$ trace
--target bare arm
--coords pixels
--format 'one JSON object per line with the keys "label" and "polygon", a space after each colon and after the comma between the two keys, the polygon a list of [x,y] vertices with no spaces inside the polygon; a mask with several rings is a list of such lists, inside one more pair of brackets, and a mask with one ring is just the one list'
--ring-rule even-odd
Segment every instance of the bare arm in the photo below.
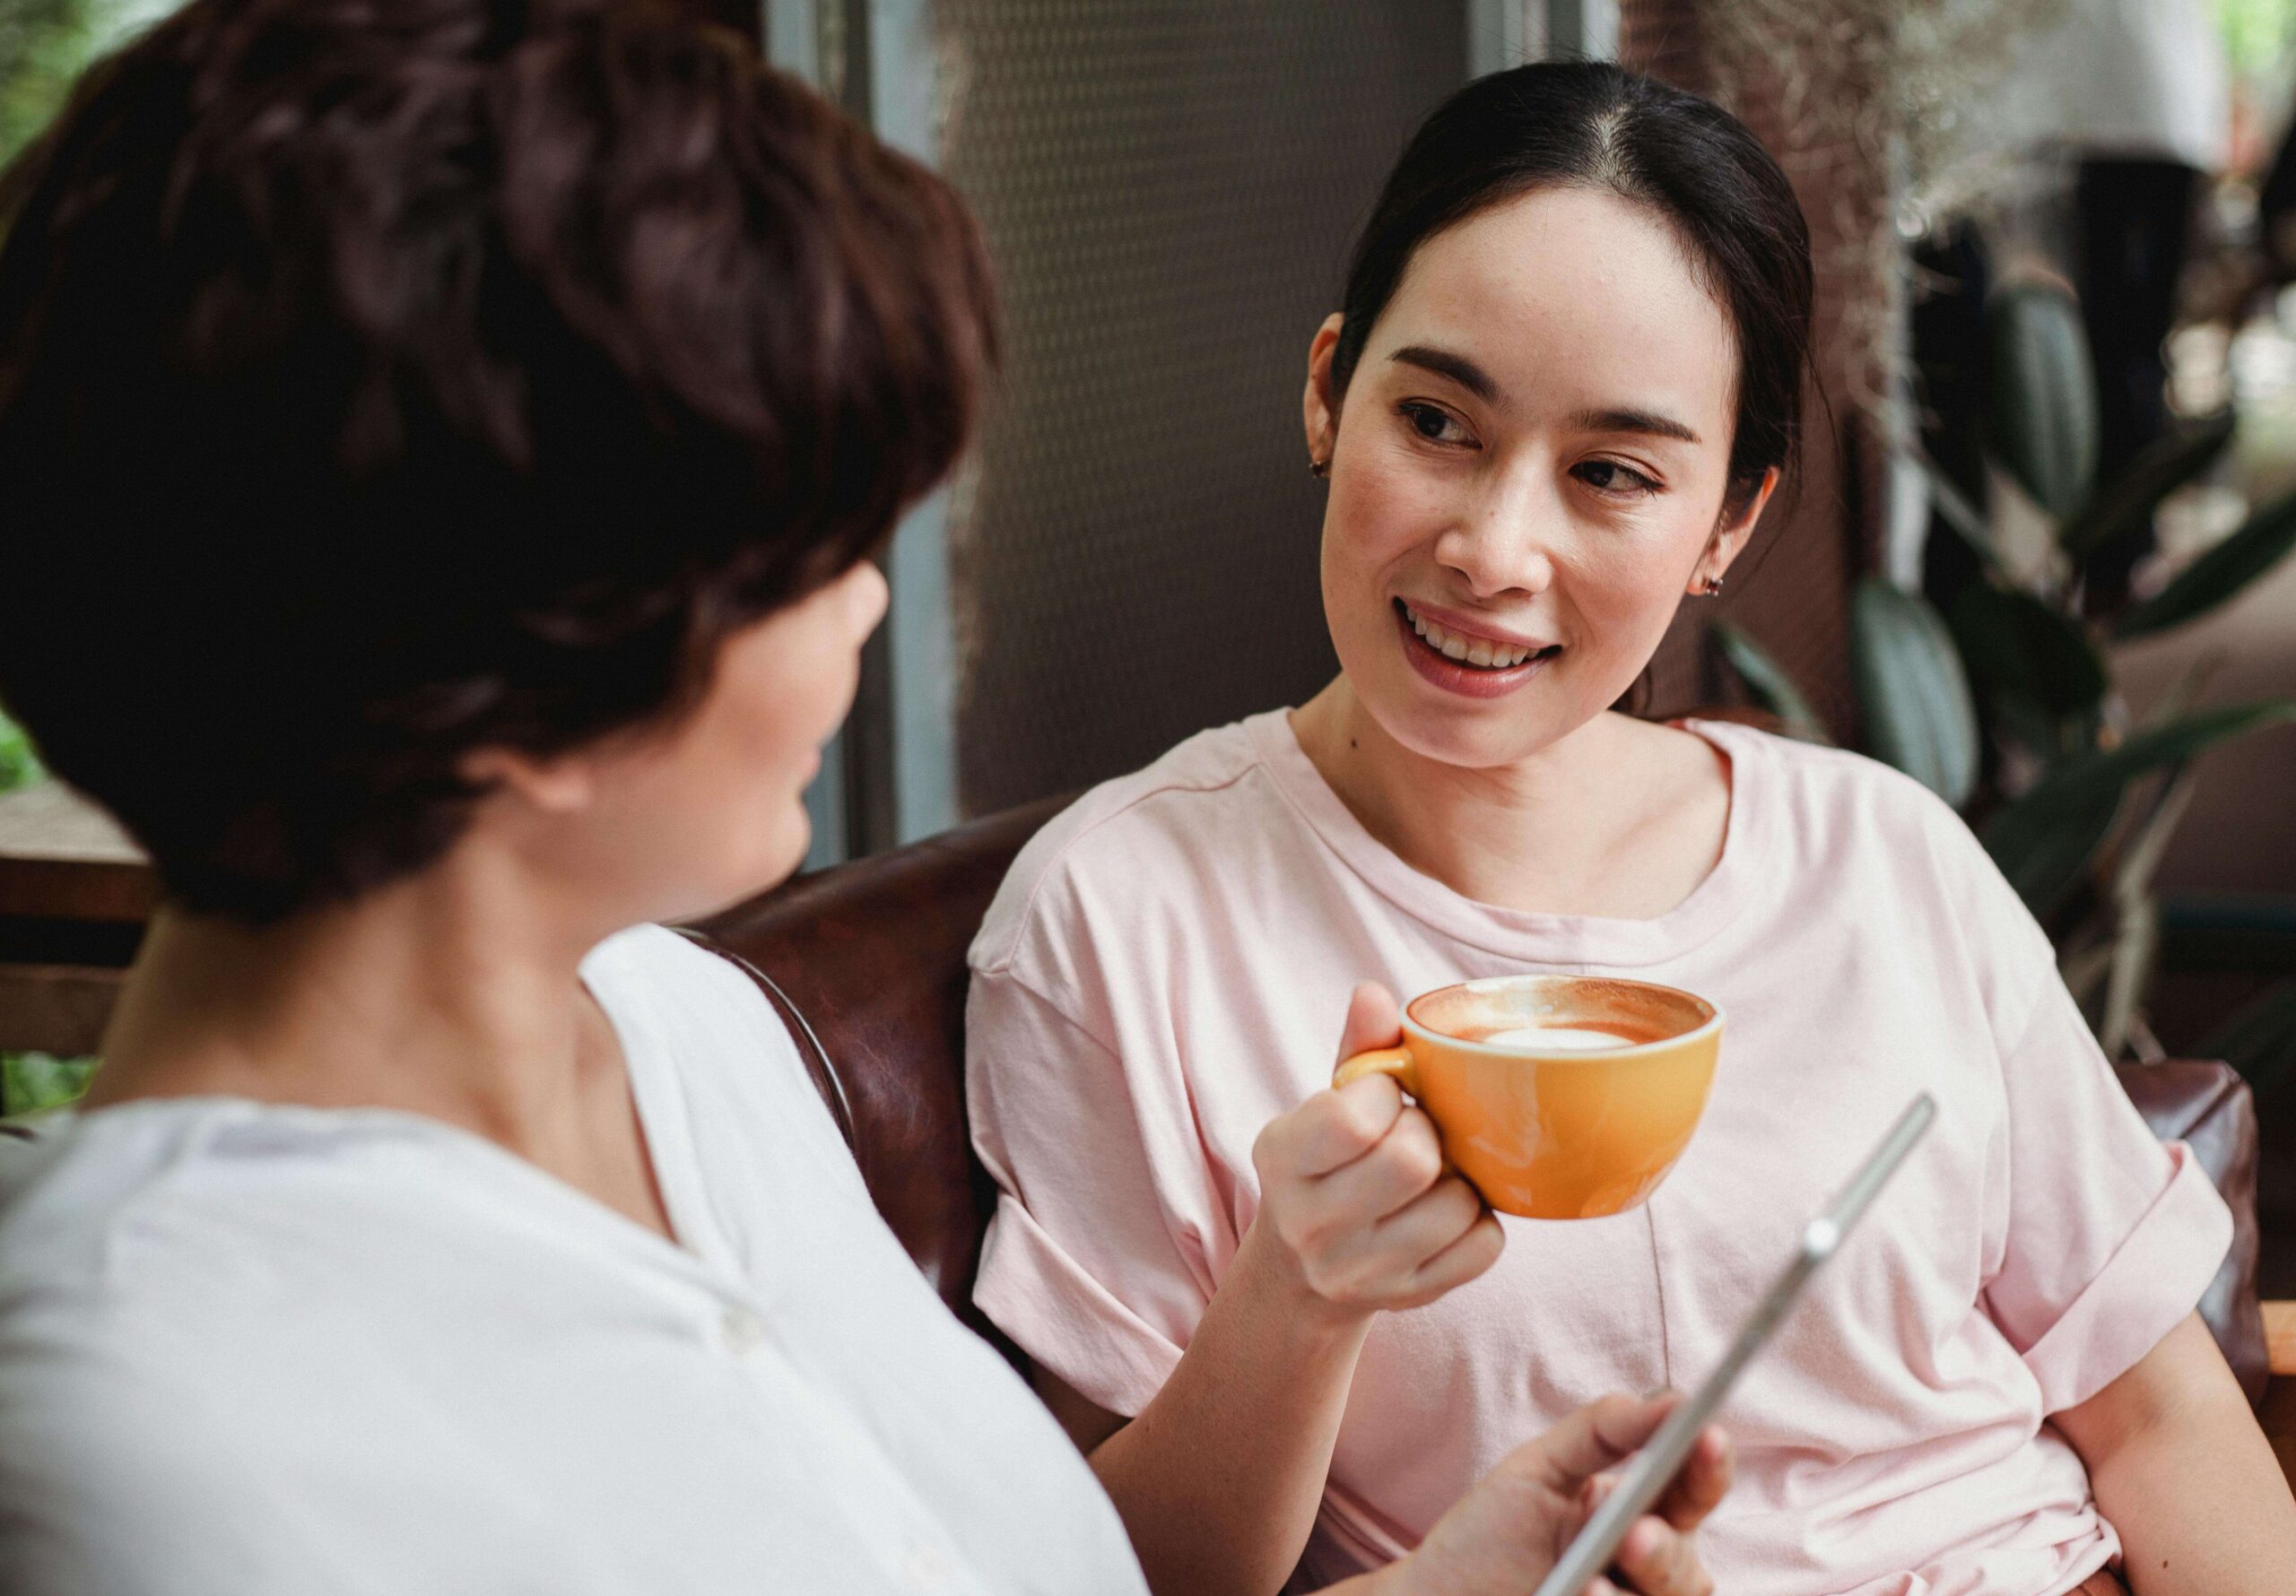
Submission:
{"label": "bare arm", "polygon": [[2084,1461],[2100,1509],[2123,1542],[2126,1574],[2135,1596],[2275,1596],[2296,1587],[2296,1507],[2280,1468],[2204,1322],[2191,1315],[2139,1362],[2092,1399],[2051,1418]]}
{"label": "bare arm", "polygon": [[1100,1430],[1089,1461],[1122,1515],[1152,1592],[1274,1594],[1289,1575],[1307,1541],[1320,1500],[1352,1370],[1370,1319],[1305,1313],[1243,1255],[1256,1245],[1249,1234],[1172,1376],[1135,1420],[1125,1424],[1040,1373],[1039,1381],[1049,1404],[1081,1443]]}
{"label": "bare arm", "polygon": [[[1273,1596],[1290,1575],[1311,1532],[1358,1355],[1375,1312],[1426,1303],[1488,1269],[1504,1244],[1499,1227],[1465,1182],[1444,1174],[1432,1125],[1382,1076],[1316,1097],[1270,1123],[1255,1148],[1262,1204],[1171,1377],[1136,1418],[1126,1424],[1047,1376],[1039,1389],[1082,1445],[1124,1521],[1152,1589],[1162,1596]],[[1400,1036],[1393,999],[1378,987],[1360,987],[1352,1004],[1342,1054],[1387,1044]]]}

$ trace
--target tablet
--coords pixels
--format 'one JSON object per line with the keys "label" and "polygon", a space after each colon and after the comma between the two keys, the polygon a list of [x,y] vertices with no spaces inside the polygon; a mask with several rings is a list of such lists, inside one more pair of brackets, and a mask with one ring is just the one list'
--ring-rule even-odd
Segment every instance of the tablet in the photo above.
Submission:
{"label": "tablet", "polygon": [[1627,1467],[1617,1487],[1584,1525],[1534,1596],[1578,1596],[1594,1577],[1606,1569],[1630,1527],[1655,1504],[1689,1456],[1697,1436],[1726,1399],[1742,1372],[1771,1337],[1817,1270],[1838,1250],[1847,1234],[1928,1128],[1935,1115],[1935,1100],[1926,1092],[1912,1102],[1830,1206],[1806,1226],[1796,1252],[1741,1327],[1725,1357],[1694,1394],[1674,1410]]}

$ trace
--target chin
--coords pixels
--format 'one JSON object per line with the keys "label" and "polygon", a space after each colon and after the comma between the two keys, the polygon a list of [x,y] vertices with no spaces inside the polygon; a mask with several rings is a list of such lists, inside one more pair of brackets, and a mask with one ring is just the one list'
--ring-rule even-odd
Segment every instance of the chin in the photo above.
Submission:
{"label": "chin", "polygon": [[717,852],[723,867],[710,870],[706,877],[690,877],[676,911],[650,916],[662,922],[706,918],[761,895],[786,881],[803,865],[811,838],[810,821],[801,806],[796,806],[795,819],[774,828],[772,835],[761,837],[754,833],[728,838]]}
{"label": "chin", "polygon": [[1493,768],[1528,759],[1568,735],[1599,709],[1575,716],[1564,713],[1551,695],[1535,698],[1527,692],[1510,698],[1474,704],[1433,692],[1413,677],[1387,685],[1386,690],[1358,696],[1388,736],[1413,754],[1433,762],[1463,769]]}

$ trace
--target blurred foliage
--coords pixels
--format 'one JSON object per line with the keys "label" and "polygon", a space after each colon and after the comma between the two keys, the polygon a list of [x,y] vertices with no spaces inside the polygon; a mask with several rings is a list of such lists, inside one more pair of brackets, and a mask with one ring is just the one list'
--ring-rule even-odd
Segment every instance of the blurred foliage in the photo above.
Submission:
{"label": "blurred foliage", "polygon": [[64,1106],[77,1099],[85,1089],[96,1066],[94,1060],[57,1058],[39,1052],[0,1055],[0,1117],[35,1113]]}
{"label": "blurred foliage", "polygon": [[4,716],[0,716],[0,792],[4,792],[39,779],[45,772],[28,738],[22,730]]}
{"label": "blurred foliage", "polygon": [[[2194,707],[2201,682],[2191,679],[2145,722],[2135,723],[2112,679],[2108,644],[2180,627],[2220,608],[2296,551],[2296,496],[2261,506],[2222,540],[2149,592],[2134,592],[2118,575],[2149,541],[2161,503],[2213,467],[2233,437],[2230,413],[2184,425],[2107,474],[2100,474],[2092,367],[2077,302],[2060,284],[2029,281],[2003,289],[1987,306],[1986,413],[1950,418],[1987,465],[1972,481],[1921,458],[1935,513],[1926,593],[1912,594],[1875,579],[1862,584],[1852,603],[1850,651],[1866,751],[1911,775],[1970,816],[1996,864],[2055,937],[2066,978],[2115,1058],[2144,1045],[2142,1003],[2157,960],[2160,920],[2152,879],[2193,794],[2195,759],[2218,743],[2296,718],[2296,699]],[[1752,639],[1735,630],[1717,639],[1751,695],[1793,726],[1808,716],[1804,698]],[[2247,1018],[2234,1062],[2278,1070],[2296,1049],[2296,1003],[2283,1000]],[[2054,541],[2039,557],[2017,546],[2010,526],[2039,516]]]}
{"label": "blurred foliage", "polygon": [[2296,40],[2296,0],[2213,0],[2218,28],[2235,71],[2254,77],[2276,74],[2284,65]]}
{"label": "blurred foliage", "polygon": [[124,40],[128,34],[175,8],[181,0],[0,0],[0,162],[5,162],[35,137],[63,105],[80,73],[97,56]]}
{"label": "blurred foliage", "polygon": [[107,37],[108,5],[101,0],[9,0],[0,7],[0,161],[10,158],[38,134],[62,104],[74,81]]}

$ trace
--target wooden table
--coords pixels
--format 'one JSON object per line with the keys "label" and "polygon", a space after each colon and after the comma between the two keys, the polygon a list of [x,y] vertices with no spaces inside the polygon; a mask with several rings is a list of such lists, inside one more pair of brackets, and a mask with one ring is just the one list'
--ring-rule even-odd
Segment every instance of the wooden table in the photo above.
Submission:
{"label": "wooden table", "polygon": [[139,849],[102,811],[58,783],[46,782],[0,795],[0,1052],[32,1051],[75,1056],[95,1052],[121,979],[156,897],[152,872]]}

